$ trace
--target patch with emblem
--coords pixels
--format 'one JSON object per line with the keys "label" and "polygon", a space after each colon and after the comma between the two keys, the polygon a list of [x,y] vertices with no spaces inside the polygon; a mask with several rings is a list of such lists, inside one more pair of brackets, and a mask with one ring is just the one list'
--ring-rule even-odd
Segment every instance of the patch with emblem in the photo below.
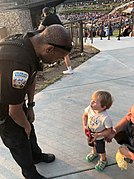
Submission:
{"label": "patch with emblem", "polygon": [[12,78],[12,86],[13,88],[22,89],[24,88],[28,79],[29,75],[27,72],[18,70],[14,70],[16,71],[13,71]]}

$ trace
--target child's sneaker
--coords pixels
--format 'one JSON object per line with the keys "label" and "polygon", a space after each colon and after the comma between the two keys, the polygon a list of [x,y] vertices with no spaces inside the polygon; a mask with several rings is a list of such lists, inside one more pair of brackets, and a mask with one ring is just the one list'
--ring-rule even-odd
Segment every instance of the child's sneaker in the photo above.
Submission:
{"label": "child's sneaker", "polygon": [[103,160],[99,160],[97,164],[95,165],[95,169],[99,171],[103,171],[104,169],[108,164],[108,162]]}
{"label": "child's sneaker", "polygon": [[98,157],[98,154],[94,153],[89,153],[86,157],[86,161],[88,162],[92,162],[94,159]]}

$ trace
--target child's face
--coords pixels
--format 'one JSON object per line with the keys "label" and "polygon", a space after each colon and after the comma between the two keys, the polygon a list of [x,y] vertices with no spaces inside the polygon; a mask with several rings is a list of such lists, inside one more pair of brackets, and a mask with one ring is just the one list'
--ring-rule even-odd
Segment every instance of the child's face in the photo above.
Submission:
{"label": "child's face", "polygon": [[91,108],[96,111],[98,112],[102,112],[105,108],[106,110],[106,106],[102,107],[101,104],[100,99],[97,97],[92,97],[92,99],[90,103]]}

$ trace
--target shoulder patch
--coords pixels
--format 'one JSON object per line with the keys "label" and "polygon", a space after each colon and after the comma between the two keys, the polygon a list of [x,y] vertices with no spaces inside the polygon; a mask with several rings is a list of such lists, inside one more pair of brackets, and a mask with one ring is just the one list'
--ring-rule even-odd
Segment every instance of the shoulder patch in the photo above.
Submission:
{"label": "shoulder patch", "polygon": [[14,70],[16,71],[13,71],[12,78],[12,87],[15,88],[19,89],[23,89],[26,84],[27,80],[28,80],[29,74],[27,72],[18,70]]}

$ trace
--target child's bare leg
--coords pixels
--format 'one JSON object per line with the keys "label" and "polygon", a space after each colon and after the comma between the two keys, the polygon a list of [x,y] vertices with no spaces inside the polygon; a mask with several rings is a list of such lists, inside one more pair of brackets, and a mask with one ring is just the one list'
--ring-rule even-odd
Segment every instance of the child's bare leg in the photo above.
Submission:
{"label": "child's bare leg", "polygon": [[106,161],[106,153],[102,153],[101,155],[100,153],[100,160],[102,161]]}
{"label": "child's bare leg", "polygon": [[92,147],[92,153],[94,154],[98,153],[97,152],[95,147]]}

